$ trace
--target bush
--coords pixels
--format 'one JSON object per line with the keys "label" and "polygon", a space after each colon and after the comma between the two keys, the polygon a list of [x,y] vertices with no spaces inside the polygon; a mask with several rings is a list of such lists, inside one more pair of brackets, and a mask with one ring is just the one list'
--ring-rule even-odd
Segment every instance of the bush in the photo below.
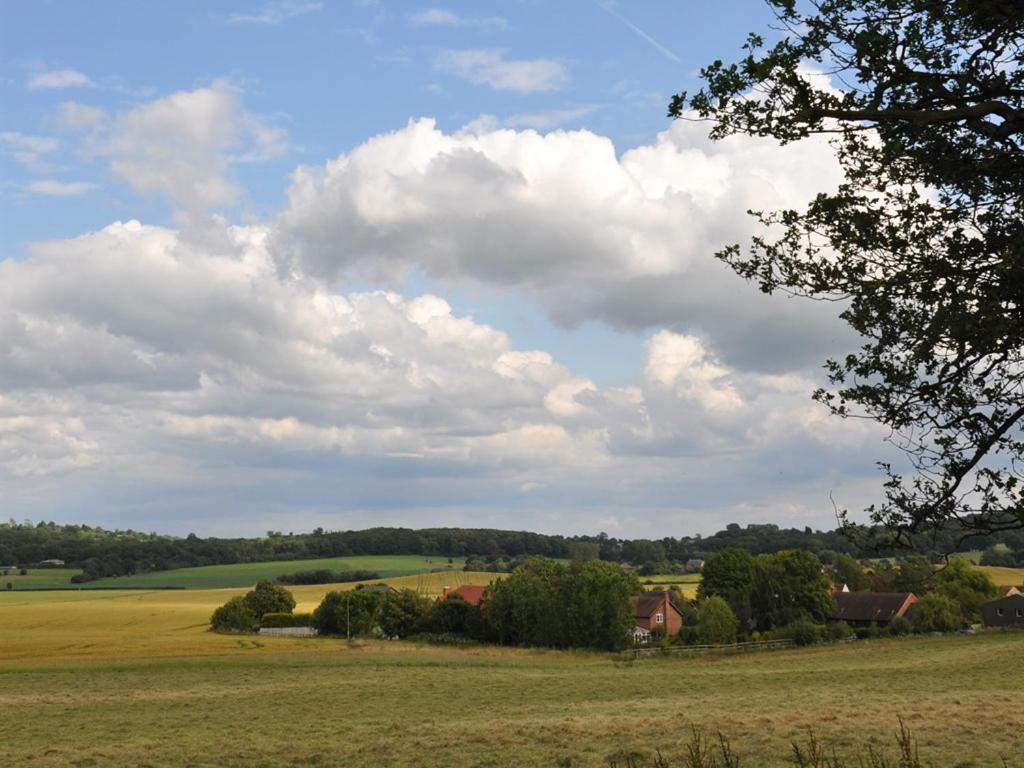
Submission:
{"label": "bush", "polygon": [[789,625],[784,629],[784,633],[793,639],[796,645],[801,646],[811,645],[819,642],[823,634],[823,627],[815,624],[808,619],[799,619]]}
{"label": "bush", "polygon": [[264,615],[260,621],[260,626],[267,628],[277,628],[308,627],[312,626],[312,613],[295,613],[269,612]]}
{"label": "bush", "polygon": [[912,630],[910,622],[905,618],[901,616],[891,620],[888,626],[888,633],[893,636],[904,636],[909,634]]}
{"label": "bush", "polygon": [[876,639],[882,636],[882,632],[881,628],[875,625],[864,627],[859,627],[855,630],[856,636],[860,639]]}
{"label": "bush", "polygon": [[845,622],[840,621],[831,623],[826,626],[824,636],[826,640],[836,642],[848,639],[854,635],[853,629]]}
{"label": "bush", "polygon": [[257,583],[254,589],[247,593],[244,599],[255,617],[259,620],[265,613],[291,613],[295,606],[295,601],[290,591],[267,580],[263,580]]}
{"label": "bush", "polygon": [[212,628],[216,631],[251,632],[258,628],[258,620],[244,597],[236,596],[214,611],[210,621]]}
{"label": "bush", "polygon": [[312,615],[312,625],[323,635],[339,635],[364,636],[373,633],[378,627],[380,610],[383,599],[382,593],[369,590],[359,591],[336,591],[328,593]]}
{"label": "bush", "polygon": [[22,576],[27,576],[29,571],[25,568],[21,568],[19,571],[19,575]]}

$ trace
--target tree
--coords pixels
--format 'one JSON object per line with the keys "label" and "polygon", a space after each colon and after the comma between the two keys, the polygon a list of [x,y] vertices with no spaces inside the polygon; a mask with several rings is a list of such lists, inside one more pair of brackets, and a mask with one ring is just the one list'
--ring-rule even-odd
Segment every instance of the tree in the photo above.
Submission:
{"label": "tree", "polygon": [[371,590],[349,591],[328,592],[312,615],[312,624],[321,634],[346,636],[350,637],[371,634],[378,625],[382,600],[381,593]]}
{"label": "tree", "polygon": [[944,632],[953,631],[963,626],[965,621],[959,606],[948,596],[938,593],[931,593],[923,597],[915,604],[914,609],[912,623],[914,629],[919,632]]}
{"label": "tree", "polygon": [[903,559],[898,567],[894,585],[897,590],[907,592],[912,592],[920,595],[931,590],[935,574],[934,568],[930,561],[925,557],[917,555],[912,555]]}
{"label": "tree", "polygon": [[997,588],[987,574],[975,568],[966,560],[954,557],[946,566],[935,573],[935,591],[952,599],[959,607],[965,618],[972,621],[980,620],[980,605],[996,598],[998,593]]}
{"label": "tree", "polygon": [[831,582],[822,571],[820,563],[814,555],[806,551],[791,550],[769,555],[761,555],[755,559],[754,581],[751,599],[753,614],[760,628],[769,629],[785,626],[805,618],[822,624],[832,612],[833,604],[827,592]]}
{"label": "tree", "polygon": [[244,598],[246,603],[258,620],[266,613],[290,613],[296,605],[294,598],[289,590],[268,580],[262,580],[255,585],[254,589],[247,593]]}
{"label": "tree", "polygon": [[725,600],[736,615],[744,619],[750,617],[750,605],[754,579],[754,557],[746,550],[735,548],[727,548],[709,556],[703,565],[701,582],[698,588],[698,600],[704,600],[713,596],[718,596]]}
{"label": "tree", "polygon": [[562,581],[562,597],[567,646],[583,648],[587,647],[610,651],[623,649],[630,641],[630,631],[634,624],[634,615],[628,598],[641,590],[636,575],[616,564],[593,560],[572,562]]}
{"label": "tree", "polygon": [[411,589],[403,589],[396,593],[386,593],[381,606],[379,619],[382,632],[387,636],[403,638],[420,631],[426,618],[430,613],[431,601],[427,598],[421,596]]}
{"label": "tree", "polygon": [[240,595],[232,598],[226,603],[215,610],[210,621],[212,629],[217,631],[252,632],[258,628],[259,622],[245,598]]}
{"label": "tree", "polygon": [[[909,461],[910,472],[885,464],[884,501],[869,507],[870,518],[901,544],[918,531],[937,531],[956,520],[966,532],[986,533],[1024,527],[1020,462],[1024,455],[1024,43],[1024,5],[1016,0],[820,0],[802,5],[790,0],[768,0],[784,32],[770,48],[759,34],[749,35],[741,62],[727,65],[718,60],[701,71],[706,86],[691,98],[684,92],[671,99],[669,116],[711,119],[713,139],[739,134],[774,137],[785,144],[813,134],[830,134],[846,179],[835,192],[819,194],[806,209],[755,213],[772,230],[754,238],[747,253],[731,244],[717,255],[743,277],[758,282],[761,289],[841,302],[841,316],[865,341],[859,349],[826,364],[833,391],[820,390],[813,395],[841,417],[863,415],[884,424]],[[828,78],[811,73],[826,68]]]}
{"label": "tree", "polygon": [[1013,567],[1017,565],[1017,558],[1012,551],[1005,547],[998,547],[994,546],[988,548],[983,552],[979,563],[986,566]]}
{"label": "tree", "polygon": [[845,583],[851,591],[859,591],[867,589],[869,585],[869,579],[863,567],[856,559],[849,555],[842,553],[836,553],[833,560],[832,569],[836,583]]}
{"label": "tree", "polygon": [[699,605],[697,616],[697,633],[698,641],[703,644],[723,644],[735,642],[737,633],[737,618],[725,600],[717,596],[712,596]]}

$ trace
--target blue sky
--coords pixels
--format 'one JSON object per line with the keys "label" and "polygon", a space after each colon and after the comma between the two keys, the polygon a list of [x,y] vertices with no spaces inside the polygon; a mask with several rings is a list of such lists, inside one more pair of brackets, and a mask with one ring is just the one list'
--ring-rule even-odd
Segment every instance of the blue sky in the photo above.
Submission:
{"label": "blue sky", "polygon": [[668,122],[665,107],[674,91],[696,88],[701,65],[735,56],[748,31],[765,31],[771,16],[760,1],[423,3],[289,1],[260,3],[4,3],[0,82],[0,282],[0,481],[6,514],[182,532],[241,533],[375,524],[466,524],[641,536],[710,532],[731,521],[831,525],[830,490],[855,507],[872,499],[880,435],[869,427],[833,422],[808,400],[826,354],[840,354],[851,341],[827,309],[760,295],[713,259],[714,251],[753,232],[746,208],[796,204],[839,178],[830,149],[821,141],[780,149],[765,141],[707,142],[705,125]]}

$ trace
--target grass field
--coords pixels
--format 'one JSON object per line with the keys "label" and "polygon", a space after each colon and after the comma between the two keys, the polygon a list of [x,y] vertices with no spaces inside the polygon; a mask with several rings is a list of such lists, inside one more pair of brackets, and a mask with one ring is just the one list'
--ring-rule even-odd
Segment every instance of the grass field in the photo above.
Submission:
{"label": "grass field", "polygon": [[6,589],[6,585],[9,581],[14,589],[33,589],[66,587],[71,586],[70,581],[71,577],[81,572],[78,568],[33,568],[26,568],[27,574],[23,576],[19,575],[17,570],[10,570],[7,576],[0,576],[0,589]]}
{"label": "grass field", "polygon": [[976,566],[977,569],[986,573],[997,586],[1020,586],[1024,585],[1024,569],[1020,568],[1016,568],[989,566]]}
{"label": "grass field", "polygon": [[[890,744],[896,714],[903,715],[936,768],[943,766],[1024,766],[1024,713],[1022,709],[1024,633],[876,641],[729,657],[621,661],[602,654],[548,652],[481,647],[440,648],[404,643],[368,642],[350,646],[339,640],[217,635],[205,630],[210,611],[239,590],[0,593],[0,765],[35,766],[425,766],[552,766],[567,757],[573,766],[603,766],[608,755],[623,749],[651,754],[655,747],[677,761],[691,723],[727,732],[748,766],[787,766],[788,743],[811,727],[849,753],[867,742]],[[310,610],[328,587],[296,587],[299,609]],[[419,578],[440,590],[443,574],[390,580],[414,586]],[[484,583],[491,574],[461,574],[467,582]]]}
{"label": "grass field", "polygon": [[[273,579],[284,573],[324,569],[335,571],[368,570],[377,572],[383,578],[421,573],[448,568],[447,558],[412,555],[387,555],[383,556],[360,556],[288,561],[274,561],[210,566],[160,571],[97,580],[89,583],[87,587],[126,587],[135,588],[180,587],[191,589],[225,588],[250,586],[262,579]],[[464,564],[464,559],[454,558],[450,570],[460,570]]]}

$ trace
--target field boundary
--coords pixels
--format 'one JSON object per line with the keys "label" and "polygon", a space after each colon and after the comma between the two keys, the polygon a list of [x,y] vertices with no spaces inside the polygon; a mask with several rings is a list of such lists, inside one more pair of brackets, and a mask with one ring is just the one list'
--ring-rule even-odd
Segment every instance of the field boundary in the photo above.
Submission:
{"label": "field boundary", "polygon": [[710,653],[723,653],[746,652],[786,648],[795,646],[793,639],[779,639],[777,640],[710,645],[668,646],[650,646],[633,648],[623,652],[623,654],[635,658],[641,658],[659,655],[694,655]]}

